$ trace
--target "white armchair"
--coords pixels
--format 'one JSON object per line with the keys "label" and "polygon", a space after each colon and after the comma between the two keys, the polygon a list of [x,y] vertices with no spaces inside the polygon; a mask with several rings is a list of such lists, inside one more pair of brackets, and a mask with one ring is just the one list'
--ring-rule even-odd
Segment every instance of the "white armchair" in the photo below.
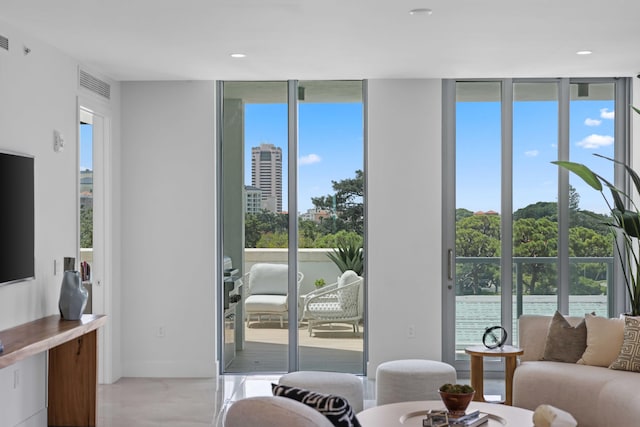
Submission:
{"label": "white armchair", "polygon": [[[288,311],[288,266],[285,264],[280,264],[259,263],[253,265],[248,273],[243,276],[243,283],[245,286],[245,298],[244,303],[247,327],[252,315],[258,315],[258,321],[262,321],[262,316],[278,316],[280,320],[280,327],[284,327],[284,318]],[[298,290],[304,276],[300,271],[297,275],[297,284]]]}
{"label": "white armchair", "polygon": [[354,332],[359,333],[359,323],[363,316],[362,288],[363,278],[359,276],[353,271],[347,270],[339,277],[337,282],[333,284],[324,286],[306,295],[304,300],[303,317],[308,323],[308,327],[309,335],[312,335],[314,327],[321,324],[336,323],[345,323],[352,324]]}

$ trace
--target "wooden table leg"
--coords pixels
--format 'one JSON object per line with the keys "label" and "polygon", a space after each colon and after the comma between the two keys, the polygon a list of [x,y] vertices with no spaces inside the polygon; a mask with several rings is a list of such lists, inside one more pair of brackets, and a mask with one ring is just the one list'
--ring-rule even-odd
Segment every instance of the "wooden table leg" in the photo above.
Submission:
{"label": "wooden table leg", "polygon": [[485,402],[484,396],[483,383],[484,379],[483,364],[483,356],[471,355],[470,358],[470,373],[471,385],[475,390],[475,394],[473,400],[480,402]]}
{"label": "wooden table leg", "polygon": [[516,368],[517,362],[517,356],[507,356],[505,362],[505,404],[510,406],[512,405],[513,381],[514,373]]}
{"label": "wooden table leg", "polygon": [[97,331],[94,330],[80,337],[62,344],[49,350],[48,408],[48,426],[54,426],[94,427],[96,423],[97,379]]}

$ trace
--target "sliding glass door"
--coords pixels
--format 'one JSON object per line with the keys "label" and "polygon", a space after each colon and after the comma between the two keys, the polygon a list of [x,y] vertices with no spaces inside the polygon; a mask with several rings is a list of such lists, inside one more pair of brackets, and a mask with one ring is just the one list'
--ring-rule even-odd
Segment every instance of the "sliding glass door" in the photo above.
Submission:
{"label": "sliding glass door", "polygon": [[299,369],[340,371],[364,373],[364,284],[360,290],[358,314],[347,323],[339,320],[323,322],[310,331],[305,301],[323,283],[328,286],[336,281],[342,270],[329,256],[339,244],[363,245],[364,164],[363,85],[361,81],[290,81],[286,82],[223,82],[219,84],[219,121],[222,125],[218,139],[219,171],[219,219],[221,238],[219,250],[225,270],[219,279],[221,352],[222,372],[232,373],[285,372]]}
{"label": "sliding glass door", "polygon": [[[565,314],[582,315],[587,312],[613,316],[621,309],[620,294],[623,285],[615,282],[613,239],[602,223],[607,220],[607,207],[598,193],[550,162],[557,160],[569,160],[587,164],[610,181],[619,180],[612,162],[593,156],[597,154],[624,161],[629,148],[626,133],[629,104],[627,79],[568,79],[520,80],[503,79],[490,81],[448,81],[444,83],[446,125],[443,151],[449,169],[445,192],[455,195],[445,199],[445,253],[451,264],[444,279],[444,358],[463,371],[469,369],[464,347],[480,343],[485,328],[500,324],[508,330],[510,342],[517,345],[517,318],[523,314],[553,314],[557,309]],[[502,370],[499,360],[488,362],[488,369]]]}

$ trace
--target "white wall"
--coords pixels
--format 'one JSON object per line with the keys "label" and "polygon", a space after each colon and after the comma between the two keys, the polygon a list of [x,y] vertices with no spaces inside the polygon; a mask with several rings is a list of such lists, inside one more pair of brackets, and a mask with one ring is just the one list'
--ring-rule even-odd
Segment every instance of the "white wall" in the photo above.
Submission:
{"label": "white wall", "polygon": [[[209,82],[130,82],[122,84],[122,180],[123,184],[122,205],[122,351],[124,376],[213,376],[215,354],[214,251],[215,246],[214,209],[214,85]],[[441,359],[441,237],[440,187],[441,179],[441,80],[375,80],[369,82],[369,132],[368,173],[369,232],[368,253],[370,374],[384,360],[413,357]],[[411,324],[415,328],[416,338],[408,338],[406,331]],[[165,338],[156,337],[159,327],[165,328]]]}
{"label": "white wall", "polygon": [[[214,200],[215,192],[215,157],[214,153],[215,87],[214,82],[129,82],[122,84],[122,234],[121,238],[122,256],[122,363],[124,376],[178,377],[212,377],[216,375],[215,252],[216,245]],[[163,329],[164,337],[158,337],[159,328]]]}
{"label": "white wall", "polygon": [[[61,279],[62,261],[65,256],[76,257],[78,244],[77,180],[78,176],[77,154],[78,144],[77,132],[78,62],[45,43],[33,38],[8,24],[0,21],[0,34],[9,38],[10,51],[0,49],[0,149],[24,153],[35,156],[35,265],[36,279],[0,287],[0,331],[45,316],[59,313],[57,308]],[[45,357],[38,356],[4,369],[0,376],[10,376],[9,396],[6,388],[0,386],[0,413],[15,414],[26,408],[34,408],[42,415],[43,403],[35,393],[24,393],[13,387],[12,371],[19,368],[21,377],[33,379],[33,384],[44,384]],[[53,150],[53,130],[61,131],[65,140],[65,150],[57,154]],[[10,395],[16,393],[21,396],[18,405],[10,404]],[[114,126],[116,139],[118,132],[117,114],[119,102],[116,100]],[[113,84],[111,93],[117,98],[119,90],[118,84]],[[23,45],[32,50],[27,56],[23,52]],[[37,418],[33,417],[23,425],[32,425]],[[58,264],[58,273],[54,276],[54,259]]]}
{"label": "white wall", "polygon": [[[442,100],[440,80],[370,80],[368,84],[368,129],[369,133],[368,160],[368,217],[367,268],[369,316],[368,320],[369,348],[368,376],[374,377],[377,366],[384,361],[403,358],[421,358],[441,360],[441,141],[441,111]],[[408,338],[408,326],[415,326],[415,338]]]}
{"label": "white wall", "polygon": [[[76,159],[76,111],[77,63],[53,49],[2,23],[0,30],[10,41],[10,52],[0,49],[0,148],[24,153],[35,156],[35,240],[36,280],[0,287],[0,330],[57,312],[57,302],[62,274],[54,276],[53,259],[58,260],[60,267],[64,256],[75,256],[77,249],[76,176],[77,172]],[[65,136],[66,148],[61,154],[53,152],[53,134],[55,128]],[[23,44],[31,48],[30,55],[24,55],[22,51]]]}

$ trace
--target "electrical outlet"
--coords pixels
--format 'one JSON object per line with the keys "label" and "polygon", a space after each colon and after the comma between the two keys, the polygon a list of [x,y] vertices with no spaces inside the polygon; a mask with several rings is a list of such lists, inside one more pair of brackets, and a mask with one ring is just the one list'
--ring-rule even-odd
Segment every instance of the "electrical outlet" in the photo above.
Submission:
{"label": "electrical outlet", "polygon": [[407,337],[410,338],[415,338],[416,336],[415,325],[409,325],[407,331]]}
{"label": "electrical outlet", "polygon": [[164,326],[159,326],[157,330],[157,337],[161,338],[165,337],[165,330]]}

